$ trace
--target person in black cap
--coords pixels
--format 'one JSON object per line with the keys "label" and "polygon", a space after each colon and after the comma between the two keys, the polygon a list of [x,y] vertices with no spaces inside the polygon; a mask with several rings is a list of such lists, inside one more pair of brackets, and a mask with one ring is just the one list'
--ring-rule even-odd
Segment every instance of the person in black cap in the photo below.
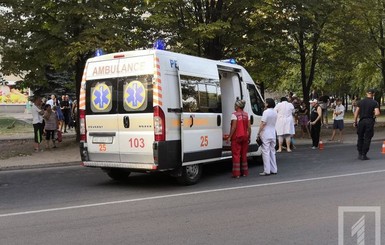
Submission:
{"label": "person in black cap", "polygon": [[[374,99],[375,89],[368,89],[366,98],[358,102],[356,110],[354,114],[354,127],[357,127],[358,140],[357,141],[357,149],[359,154],[358,158],[361,160],[370,160],[367,156],[367,152],[369,151],[371,140],[374,134],[375,115],[377,117],[380,113],[379,104]],[[357,123],[359,117],[358,125]]]}

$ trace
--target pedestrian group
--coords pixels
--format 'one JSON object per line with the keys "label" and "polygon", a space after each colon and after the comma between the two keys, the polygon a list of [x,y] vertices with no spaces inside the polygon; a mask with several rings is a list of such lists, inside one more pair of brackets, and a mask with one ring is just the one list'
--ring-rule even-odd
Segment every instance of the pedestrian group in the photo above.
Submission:
{"label": "pedestrian group", "polygon": [[42,152],[41,144],[45,135],[45,149],[57,148],[56,141],[61,142],[62,138],[62,133],[68,133],[68,131],[66,130],[75,129],[77,112],[77,102],[70,100],[69,95],[63,95],[59,101],[56,96],[53,93],[48,100],[37,95],[32,98],[33,103],[31,111],[32,113],[34,132],[34,148],[35,152]]}
{"label": "pedestrian group", "polygon": [[[265,99],[265,109],[263,112],[257,136],[257,140],[260,144],[263,162],[263,171],[258,175],[265,176],[278,173],[276,158],[276,152],[282,152],[284,148],[289,154],[295,147],[293,137],[295,133],[295,126],[299,125],[302,133],[302,137],[307,136],[312,138],[312,149],[316,149],[320,147],[320,134],[322,125],[328,129],[328,120],[327,113],[329,106],[333,107],[333,131],[329,141],[335,141],[338,133],[338,142],[343,143],[343,137],[345,106],[342,104],[342,100],[338,98],[333,101],[329,96],[323,95],[318,98],[318,94],[314,89],[309,97],[310,110],[307,108],[306,103],[291,95],[289,99],[285,97],[281,98],[278,104],[271,98]],[[248,175],[247,153],[250,140],[251,131],[249,115],[243,110],[246,103],[244,100],[237,100],[234,106],[235,110],[232,114],[231,119],[231,127],[229,136],[226,140],[231,142],[232,160],[233,164],[232,171],[232,177],[237,178]],[[375,117],[380,114],[379,104],[374,99],[375,90],[369,88],[366,99],[358,100],[356,96],[352,100],[352,110],[354,114],[354,125],[357,129],[358,138],[357,143],[358,159],[363,160],[368,160],[367,154],[369,150],[371,140],[374,134]],[[276,144],[278,138],[278,148],[276,151]],[[307,116],[310,111],[310,118]]]}

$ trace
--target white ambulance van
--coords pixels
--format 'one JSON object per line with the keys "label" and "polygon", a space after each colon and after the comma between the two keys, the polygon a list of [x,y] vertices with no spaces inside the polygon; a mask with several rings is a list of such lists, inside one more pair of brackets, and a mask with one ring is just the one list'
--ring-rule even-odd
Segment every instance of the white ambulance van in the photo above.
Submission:
{"label": "white ambulance van", "polygon": [[249,113],[251,122],[252,132],[248,156],[261,155],[255,141],[264,106],[261,94],[247,71],[239,65],[196,57],[157,49],[151,49],[108,54],[92,58],[87,61],[81,85],[79,105],[81,142],[80,146],[81,158],[84,166],[102,168],[112,179],[123,180],[132,172],[169,171],[180,183],[188,185],[197,183],[202,174],[202,164],[231,158],[230,145],[222,138],[230,132],[230,121],[236,99],[244,99],[246,103],[245,111]]}

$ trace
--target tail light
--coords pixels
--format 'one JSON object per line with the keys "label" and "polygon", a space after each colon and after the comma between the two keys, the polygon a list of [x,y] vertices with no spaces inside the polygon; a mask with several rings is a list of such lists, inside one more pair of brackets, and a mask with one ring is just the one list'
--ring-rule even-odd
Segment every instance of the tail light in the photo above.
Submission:
{"label": "tail light", "polygon": [[165,116],[163,111],[159,106],[155,106],[154,109],[154,131],[155,141],[165,141]]}
{"label": "tail light", "polygon": [[79,124],[80,128],[79,126],[80,132],[80,141],[83,142],[87,142],[86,131],[86,123],[85,119],[86,115],[85,110],[79,110]]}

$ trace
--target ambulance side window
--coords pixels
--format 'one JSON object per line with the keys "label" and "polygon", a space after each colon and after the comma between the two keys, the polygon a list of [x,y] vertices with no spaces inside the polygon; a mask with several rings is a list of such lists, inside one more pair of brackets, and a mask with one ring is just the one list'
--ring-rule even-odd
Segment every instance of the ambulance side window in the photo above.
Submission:
{"label": "ambulance side window", "polygon": [[182,100],[183,104],[183,112],[198,112],[196,113],[204,112],[221,113],[222,110],[221,105],[221,93],[218,80],[203,78],[181,75]]}
{"label": "ambulance side window", "polygon": [[257,115],[262,115],[264,108],[264,103],[261,98],[258,92],[255,87],[255,86],[248,84],[247,86],[247,90],[248,88],[250,98],[251,106],[253,113]]}

